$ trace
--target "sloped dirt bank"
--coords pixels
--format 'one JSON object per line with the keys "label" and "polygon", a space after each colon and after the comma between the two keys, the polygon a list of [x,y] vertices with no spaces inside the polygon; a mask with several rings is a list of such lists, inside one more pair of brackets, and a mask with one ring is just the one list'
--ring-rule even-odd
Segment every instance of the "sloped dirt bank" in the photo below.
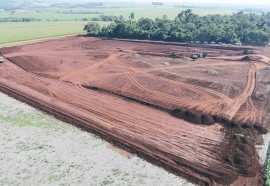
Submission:
{"label": "sloped dirt bank", "polygon": [[[170,142],[169,133],[167,133],[168,147],[162,146],[162,141],[156,143],[158,138],[155,138],[155,142],[150,139],[157,135],[153,135],[151,138],[147,138],[148,134],[142,133],[143,137],[141,140],[140,134],[132,132],[127,127],[128,131],[122,126],[121,128],[109,129],[104,125],[88,118],[86,114],[78,115],[79,111],[75,111],[76,107],[71,107],[71,105],[60,102],[54,103],[50,102],[50,98],[45,95],[36,92],[27,88],[11,83],[1,82],[1,91],[17,99],[25,102],[50,114],[66,122],[77,125],[98,134],[107,140],[125,149],[128,149],[149,160],[177,174],[185,177],[192,181],[201,185],[211,185],[215,183],[222,184],[229,184],[236,180],[239,175],[248,176],[252,176],[261,169],[256,158],[252,145],[245,141],[236,141],[234,136],[229,136],[225,134],[208,130],[203,133],[204,128],[198,131],[190,125],[182,124],[177,130],[184,127],[187,134],[182,130],[183,134],[178,135],[178,143],[187,143],[188,145],[180,146],[186,150],[180,150],[175,151],[177,146]],[[189,139],[188,134],[192,130],[197,135]],[[190,146],[191,139],[197,141],[195,146]],[[204,135],[210,136],[210,141],[204,139]],[[200,146],[200,150],[195,149]],[[213,148],[209,149],[210,145]],[[219,136],[222,138],[217,138]],[[194,154],[194,152],[199,152]]]}

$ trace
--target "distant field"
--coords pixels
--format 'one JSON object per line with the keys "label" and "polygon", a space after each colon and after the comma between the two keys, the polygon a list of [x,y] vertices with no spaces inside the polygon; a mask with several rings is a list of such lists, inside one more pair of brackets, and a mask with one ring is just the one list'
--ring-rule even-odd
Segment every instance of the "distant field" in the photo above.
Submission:
{"label": "distant field", "polygon": [[[136,20],[142,17],[146,17],[154,19],[158,17],[162,17],[163,15],[167,15],[169,19],[174,19],[181,11],[187,8],[168,7],[170,6],[159,7],[149,6],[141,7],[135,6],[133,7],[103,8],[74,8],[70,9],[60,8],[38,8],[30,10],[26,9],[0,13],[0,19],[5,18],[33,18],[41,20],[37,22],[0,22],[0,44],[4,44],[13,42],[24,41],[43,38],[68,35],[73,34],[78,34],[83,33],[83,28],[87,23],[87,21],[82,21],[80,20],[85,19],[91,20],[91,18],[96,17],[102,14],[107,15],[117,15],[115,16],[123,15],[127,20],[130,13],[134,11]],[[193,11],[199,15],[216,14],[230,14],[234,11],[226,10],[204,9],[194,8]],[[109,22],[105,23],[104,22],[101,24],[109,24]]]}
{"label": "distant field", "polygon": [[[29,10],[17,11],[13,14],[7,13],[0,13],[0,18],[7,18],[11,17],[18,18],[33,18],[40,19],[43,21],[64,20],[67,21],[79,21],[82,19],[86,18],[90,20],[91,18],[99,16],[101,14],[84,14],[80,13],[76,14],[78,12],[91,12],[102,13],[106,15],[117,15],[115,16],[123,15],[127,20],[130,13],[133,12],[135,13],[135,18],[138,19],[142,17],[146,17],[154,19],[158,17],[162,17],[165,14],[171,19],[175,18],[182,10],[186,10],[188,8],[182,8],[167,6],[161,7],[147,6],[145,7],[133,7],[135,8],[130,7],[108,8],[74,8],[70,9],[54,8],[44,8]],[[193,8],[194,13],[201,15],[214,14],[230,14],[234,12],[230,10],[205,9],[199,8]],[[72,12],[72,14],[68,13]]]}
{"label": "distant field", "polygon": [[59,22],[40,22],[18,23],[0,23],[0,44],[22,41],[37,39],[56,36],[60,36],[74,34],[78,34],[83,33],[83,28],[86,23],[87,22],[75,21],[63,21]]}
{"label": "distant field", "polygon": [[[144,7],[146,8],[138,7],[134,8],[130,8],[108,9],[103,9],[97,10],[105,13],[103,14],[122,15],[126,18],[128,18],[129,14],[132,12],[136,13],[135,14],[135,18],[138,19],[142,17],[145,17],[154,19],[158,17],[163,17],[161,16],[166,15],[169,17],[167,18],[173,19],[182,11],[188,9],[186,8],[166,7],[156,7],[158,8],[150,7]],[[233,12],[234,11],[226,10],[204,9],[194,8],[193,11],[195,13],[202,16],[210,14],[232,14]]]}

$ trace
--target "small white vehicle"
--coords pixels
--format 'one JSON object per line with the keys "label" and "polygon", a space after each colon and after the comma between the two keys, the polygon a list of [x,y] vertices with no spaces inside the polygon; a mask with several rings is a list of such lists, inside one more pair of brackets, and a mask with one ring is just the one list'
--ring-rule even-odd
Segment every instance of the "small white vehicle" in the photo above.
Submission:
{"label": "small white vehicle", "polygon": [[0,63],[3,63],[4,61],[4,59],[1,55],[0,57]]}

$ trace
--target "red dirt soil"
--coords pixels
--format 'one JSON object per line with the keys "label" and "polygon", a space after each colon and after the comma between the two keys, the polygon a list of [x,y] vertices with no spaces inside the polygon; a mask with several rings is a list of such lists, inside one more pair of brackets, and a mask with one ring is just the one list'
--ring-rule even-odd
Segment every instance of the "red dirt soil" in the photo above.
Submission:
{"label": "red dirt soil", "polygon": [[[70,38],[16,47],[0,49],[7,61],[0,65],[0,90],[12,96],[49,113],[63,120],[90,130],[119,145],[126,148],[155,163],[200,185],[213,185],[218,184],[225,185],[242,182],[244,177],[254,178],[258,185],[262,185],[262,167],[259,163],[254,145],[260,143],[260,134],[266,133],[269,128],[269,97],[265,96],[263,100],[258,100],[256,92],[260,91],[261,95],[267,95],[269,90],[258,83],[257,74],[268,68],[269,59],[265,52],[251,58],[259,60],[246,61],[247,57],[242,53],[246,48],[199,46],[190,46],[156,42],[122,41],[80,37],[70,37]],[[209,54],[208,58],[191,61],[188,56],[195,51],[205,51]],[[194,125],[199,124],[212,125],[218,123],[223,125],[222,129],[215,129],[211,126]],[[177,58],[170,58],[169,55],[172,51],[177,53]]]}

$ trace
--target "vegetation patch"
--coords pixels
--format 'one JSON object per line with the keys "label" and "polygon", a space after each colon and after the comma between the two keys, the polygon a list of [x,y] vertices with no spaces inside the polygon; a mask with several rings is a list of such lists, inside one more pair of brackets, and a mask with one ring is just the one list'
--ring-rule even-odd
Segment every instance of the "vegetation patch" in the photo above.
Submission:
{"label": "vegetation patch", "polygon": [[30,40],[44,38],[74,34],[79,34],[84,33],[82,29],[85,24],[85,22],[81,21],[63,21],[61,22],[10,22],[0,23],[0,28],[1,26],[0,33],[1,37],[0,44]]}
{"label": "vegetation patch", "polygon": [[241,12],[231,15],[220,15],[218,14],[214,15],[200,16],[197,14],[193,13],[191,9],[187,9],[178,14],[173,20],[169,19],[165,14],[162,18],[157,18],[154,20],[147,18],[142,18],[137,21],[135,19],[135,14],[131,13],[128,21],[121,20],[117,20],[113,23],[107,26],[102,27],[98,24],[94,24],[90,23],[85,26],[84,29],[91,36],[98,36],[129,39],[139,39],[162,40],[170,41],[189,42],[199,44],[203,43],[207,44],[211,43],[215,44],[220,43],[218,44],[228,43],[241,45],[241,43],[259,45],[267,45],[270,37],[270,25],[266,23],[270,21],[270,13],[264,14],[247,13]]}
{"label": "vegetation patch", "polygon": [[1,120],[8,123],[23,127],[26,126],[32,126],[47,127],[51,126],[51,121],[47,119],[50,119],[46,117],[44,119],[44,115],[38,114],[25,114],[21,113],[23,114],[17,114],[9,116],[5,116],[0,114],[0,120]]}

